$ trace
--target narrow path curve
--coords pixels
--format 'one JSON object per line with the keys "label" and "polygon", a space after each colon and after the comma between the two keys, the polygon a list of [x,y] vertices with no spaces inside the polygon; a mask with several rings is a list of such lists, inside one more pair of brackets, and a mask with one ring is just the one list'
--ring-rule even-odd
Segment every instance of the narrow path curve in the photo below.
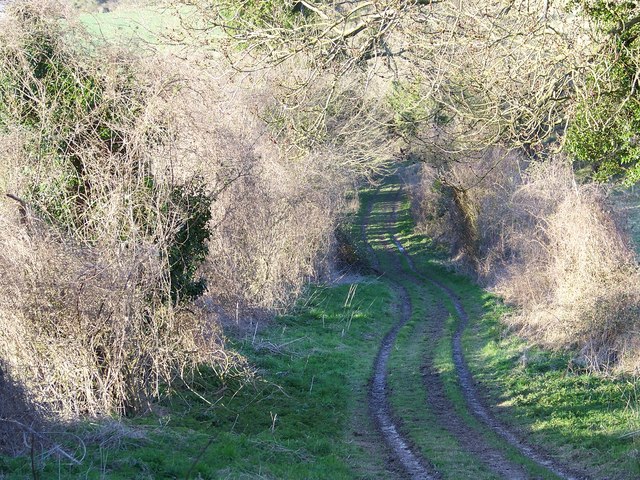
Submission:
{"label": "narrow path curve", "polygon": [[[411,297],[403,283],[406,282],[424,289],[424,284],[414,272],[409,273],[402,267],[401,256],[394,253],[396,245],[403,250],[391,233],[392,224],[396,222],[396,200],[390,203],[386,221],[384,246],[391,255],[392,271],[385,271],[385,276],[392,284],[397,294],[401,318],[383,340],[374,367],[374,375],[370,393],[370,410],[385,441],[394,455],[394,459],[411,478],[443,478],[432,465],[412,448],[412,443],[403,436],[401,424],[394,418],[387,396],[388,361],[399,332],[413,316]],[[525,480],[529,477],[522,466],[507,459],[502,452],[487,443],[480,433],[468,427],[462,418],[457,415],[445,392],[445,388],[439,375],[433,368],[433,358],[425,358],[425,364],[421,370],[422,381],[429,394],[428,407],[438,420],[439,424],[454,436],[462,451],[472,454],[499,477],[511,480]],[[430,331],[431,341],[436,341],[442,337],[448,312],[441,301],[439,307],[434,309],[419,327]],[[367,232],[374,204],[370,204],[361,227],[374,268],[381,270],[380,262],[368,239]]]}
{"label": "narrow path curve", "polygon": [[410,446],[410,442],[403,436],[391,412],[387,392],[388,361],[399,331],[407,322],[411,315],[410,309],[405,308],[408,304],[401,298],[401,318],[387,334],[384,338],[374,364],[374,374],[370,394],[370,408],[385,441],[394,454],[395,457],[409,477],[415,479],[428,480],[440,478],[435,469]]}
{"label": "narrow path curve", "polygon": [[[417,270],[411,257],[393,232],[391,237],[398,250],[405,258],[412,273],[416,274],[435,286],[451,300],[460,320],[452,339],[453,357],[454,364],[464,398],[471,412],[490,429],[499,435],[509,444],[515,448],[525,457],[545,468],[560,478],[567,480],[584,480],[588,479],[587,475],[574,473],[569,469],[556,463],[541,452],[528,444],[515,433],[495,418],[481,400],[469,369],[465,361],[462,343],[462,336],[469,322],[469,318],[457,294],[450,288],[441,282]],[[397,201],[394,205],[394,218],[397,214]]]}
{"label": "narrow path curve", "polygon": [[[428,405],[438,420],[439,424],[448,430],[456,438],[463,450],[472,454],[497,475],[508,480],[526,480],[529,476],[523,466],[508,459],[503,452],[488,443],[481,432],[469,427],[456,411],[454,406],[446,394],[444,384],[440,374],[434,371],[433,359],[432,355],[427,355],[424,359],[424,364],[422,368],[422,378],[424,386],[428,393]],[[431,309],[424,320],[430,333],[431,342],[437,343],[443,336],[448,312],[441,297],[436,306]],[[398,264],[397,268],[400,274],[410,282],[423,288],[425,284],[408,253],[398,240],[393,231],[388,230],[388,234],[395,245],[409,264],[409,272],[404,271]],[[401,191],[397,190],[394,200],[391,215],[392,223],[397,224],[397,208]],[[397,256],[394,261],[399,264],[399,260]]]}
{"label": "narrow path curve", "polygon": [[[397,424],[392,415],[387,392],[388,363],[392,348],[396,341],[399,331],[410,320],[412,308],[408,294],[403,288],[399,288],[400,311],[399,320],[384,337],[374,363],[374,373],[369,394],[370,411],[382,435],[384,440],[403,470],[410,478],[420,480],[434,480],[440,477],[430,464],[410,447],[410,443],[401,433]],[[362,225],[363,238],[372,255],[372,261],[378,264],[375,254],[368,240],[367,233],[372,206],[370,205]]]}

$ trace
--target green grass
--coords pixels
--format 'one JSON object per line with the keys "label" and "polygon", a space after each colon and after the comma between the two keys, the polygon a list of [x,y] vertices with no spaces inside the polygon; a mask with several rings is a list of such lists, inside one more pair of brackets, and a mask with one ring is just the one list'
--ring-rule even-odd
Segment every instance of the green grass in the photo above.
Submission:
{"label": "green grass", "polygon": [[[582,466],[592,473],[593,478],[631,479],[640,477],[640,436],[627,436],[640,429],[640,386],[635,378],[612,378],[568,370],[571,354],[567,352],[551,352],[534,347],[506,330],[500,319],[510,311],[498,298],[483,290],[468,279],[448,271],[441,255],[433,250],[430,241],[414,234],[409,213],[409,205],[405,202],[401,211],[398,237],[413,257],[418,270],[427,272],[457,292],[470,316],[470,323],[463,338],[466,359],[474,376],[481,384],[499,418],[524,434],[532,445],[542,445],[555,456],[570,464]],[[460,405],[454,379],[449,373],[452,369],[450,343],[439,345],[438,361],[446,382],[450,384],[450,396],[456,405]],[[452,317],[448,325],[449,337],[455,329],[456,320]],[[525,365],[521,359],[526,350],[528,360]]]}
{"label": "green grass", "polygon": [[[192,392],[187,389],[178,390],[161,406],[167,413],[125,422],[128,427],[144,434],[144,439],[125,441],[121,449],[101,449],[96,445],[89,445],[88,456],[81,467],[60,466],[51,458],[42,465],[41,478],[104,478],[117,479],[184,478],[196,459],[200,456],[191,478],[240,478],[244,476],[266,478],[385,478],[384,459],[373,436],[366,409],[367,383],[380,340],[392,322],[389,312],[392,297],[384,283],[372,280],[357,284],[354,300],[344,307],[351,285],[312,288],[293,314],[280,318],[269,327],[234,343],[236,350],[243,353],[257,371],[257,378],[251,383],[231,382],[224,384],[212,373],[204,371]],[[30,460],[26,458],[3,459],[5,478],[31,478]]]}
{"label": "green grass", "polygon": [[[422,453],[424,457],[429,459],[444,478],[457,479],[465,478],[484,479],[496,478],[496,474],[460,443],[458,439],[444,427],[428,403],[428,388],[422,382],[421,368],[428,357],[434,358],[434,367],[440,374],[446,396],[466,427],[475,430],[485,442],[496,450],[505,452],[506,459],[521,465],[536,478],[557,478],[525,458],[514,448],[504,442],[499,436],[488,430],[468,412],[457,378],[452,358],[451,340],[457,325],[457,317],[449,315],[445,323],[440,340],[430,338],[426,324],[433,321],[429,315],[441,298],[450,311],[454,312],[453,305],[443,296],[441,291],[425,281],[417,284],[401,275],[389,273],[390,278],[406,289],[413,306],[412,318],[399,333],[395,348],[390,359],[390,372],[391,402],[406,434]],[[373,244],[380,248],[386,240],[391,240],[389,230],[396,233],[399,240],[409,251],[420,270],[425,271],[444,259],[443,253],[432,242],[414,233],[408,205],[405,201],[398,211],[397,221],[387,229],[377,224],[369,229]],[[392,261],[398,252],[376,248],[383,270],[393,272]],[[392,183],[379,190],[377,201],[388,203],[395,199],[397,186]],[[384,207],[377,204],[372,213],[373,219],[385,217]],[[411,272],[406,259],[402,258],[401,263],[405,272]],[[371,201],[372,193],[362,195],[366,201]]]}
{"label": "green grass", "polygon": [[[425,331],[426,326],[427,310],[434,307],[435,299],[425,288],[390,274],[393,270],[393,259],[398,253],[382,248],[390,239],[388,229],[377,219],[385,219],[389,213],[377,202],[371,212],[372,224],[368,230],[370,240],[380,262],[381,267],[393,280],[406,289],[412,303],[412,315],[409,321],[400,331],[389,360],[389,375],[390,403],[405,435],[409,438],[424,457],[429,459],[437,470],[444,473],[445,477],[453,479],[468,478],[486,479],[495,478],[479,460],[461,449],[456,438],[440,425],[434,412],[428,408],[427,391],[423,383],[421,371],[426,355],[433,352],[436,346]],[[375,195],[377,200],[392,201],[395,196],[394,188],[384,187],[377,193],[370,191],[364,191],[361,197],[365,205],[363,211],[373,201]]]}
{"label": "green grass", "polygon": [[208,45],[210,52],[214,50],[216,40],[222,36],[222,31],[218,28],[186,32],[185,27],[190,23],[195,10],[181,5],[178,10],[174,7],[150,6],[118,7],[113,11],[105,13],[82,13],[78,15],[78,20],[93,38],[105,42],[118,44],[133,49],[149,47],[160,50],[173,49],[179,50],[190,46],[191,42]]}
{"label": "green grass", "polygon": [[[500,319],[507,309],[496,298],[468,287],[469,296],[482,305],[464,339],[471,368],[478,379],[489,388],[489,394],[498,406],[501,419],[510,422],[528,434],[532,444],[550,445],[564,460],[586,466],[595,478],[640,478],[640,464],[638,460],[639,438],[624,436],[640,428],[638,395],[640,391],[637,380],[630,378],[607,378],[568,369],[570,355],[546,351],[527,345],[524,341],[506,333]],[[526,350],[527,362],[521,361]]]}
{"label": "green grass", "polygon": [[115,42],[129,44],[138,42],[142,43],[157,44],[161,41],[162,36],[177,30],[180,26],[180,21],[173,11],[167,8],[148,6],[150,7],[120,8],[108,13],[84,13],[79,16],[80,21],[91,35],[97,38]]}
{"label": "green grass", "polygon": [[[414,302],[414,314],[412,319],[401,331],[398,337],[395,349],[390,360],[390,368],[392,372],[402,372],[402,374],[390,374],[389,383],[392,391],[391,402],[403,423],[404,430],[415,445],[417,445],[424,457],[430,459],[436,468],[445,478],[454,479],[470,478],[479,479],[487,479],[498,478],[478,458],[464,450],[454,436],[440,424],[436,414],[427,407],[429,392],[423,383],[421,370],[427,353],[433,353],[440,346],[432,341],[424,330],[425,309],[434,307],[434,299],[424,292],[419,292],[424,300],[419,308]],[[419,298],[416,292],[412,292],[412,298]],[[452,392],[446,387],[446,392],[450,397]]]}

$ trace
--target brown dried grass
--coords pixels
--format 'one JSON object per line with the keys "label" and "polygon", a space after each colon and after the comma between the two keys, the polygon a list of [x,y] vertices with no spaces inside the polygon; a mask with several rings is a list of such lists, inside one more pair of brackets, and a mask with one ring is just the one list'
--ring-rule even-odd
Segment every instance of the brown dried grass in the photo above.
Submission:
{"label": "brown dried grass", "polygon": [[93,249],[74,245],[44,226],[27,229],[14,223],[2,222],[0,229],[0,264],[4,273],[0,283],[3,293],[0,304],[3,327],[0,336],[0,354],[10,375],[24,384],[33,400],[45,410],[65,418],[73,418],[83,415],[95,416],[110,413],[121,414],[144,411],[152,400],[159,397],[161,385],[171,384],[177,377],[184,377],[201,362],[212,361],[217,345],[210,340],[216,327],[194,311],[167,304],[160,286],[164,281],[165,272],[152,247],[139,246],[134,252]]}
{"label": "brown dried grass", "polygon": [[[640,322],[640,272],[630,238],[609,202],[607,186],[577,183],[571,166],[562,158],[532,163],[513,153],[506,155],[491,149],[474,161],[454,167],[446,173],[449,182],[466,189],[476,216],[477,258],[468,262],[468,251],[458,246],[468,240],[461,235],[460,216],[456,217],[455,203],[440,190],[431,187],[428,194],[414,195],[415,208],[421,211],[423,230],[440,234],[453,248],[459,262],[473,266],[475,275],[518,309],[506,319],[507,323],[529,339],[551,348],[568,349],[576,353],[576,362],[593,371],[608,372],[617,370],[637,373],[640,368],[640,339],[638,333]],[[426,174],[422,175],[421,191],[433,185],[434,171],[425,166]],[[433,214],[435,204],[440,208],[439,216]]]}
{"label": "brown dried grass", "polygon": [[[164,109],[176,94],[179,79],[166,67],[167,76],[158,75],[164,66],[161,60],[147,61],[116,49],[78,49],[88,39],[77,33],[71,23],[59,21],[64,12],[55,1],[17,4],[13,17],[7,17],[0,33],[0,73],[16,80],[37,107],[38,128],[29,128],[19,115],[21,98],[8,96],[6,105],[16,122],[4,124],[0,133],[0,185],[5,191],[26,199],[25,205],[4,197],[0,202],[0,353],[3,373],[18,385],[33,408],[51,418],[63,419],[110,414],[120,415],[143,412],[175,381],[187,381],[200,363],[207,363],[222,371],[230,369],[216,318],[190,303],[172,301],[167,250],[189,214],[174,198],[175,185],[186,185],[197,177],[193,172],[176,180],[172,167],[177,154],[174,139],[184,125],[172,123],[171,112]],[[57,106],[66,100],[60,92],[45,90],[43,80],[34,76],[27,47],[40,34],[52,39],[55,57],[80,79],[90,76],[102,84],[100,103],[90,110],[80,101],[71,104],[73,124],[59,118]],[[81,200],[76,190],[59,187],[70,162],[66,155],[82,166],[82,177],[91,193]],[[98,129],[98,118],[108,111],[108,127],[119,134],[120,147],[107,149]],[[58,145],[62,140],[69,142],[65,152],[39,145]]]}
{"label": "brown dried grass", "polygon": [[606,188],[592,185],[578,185],[569,166],[565,165],[535,166],[513,199],[529,217],[530,229],[510,232],[509,239],[512,249],[517,250],[518,260],[509,266],[507,279],[498,282],[497,289],[508,300],[522,306],[522,311],[511,319],[512,324],[536,338],[546,345],[571,348],[579,352],[579,359],[592,370],[607,371],[617,368],[637,372],[640,353],[632,348],[637,339],[637,328],[640,321],[640,272],[629,237],[616,217],[606,195]]}

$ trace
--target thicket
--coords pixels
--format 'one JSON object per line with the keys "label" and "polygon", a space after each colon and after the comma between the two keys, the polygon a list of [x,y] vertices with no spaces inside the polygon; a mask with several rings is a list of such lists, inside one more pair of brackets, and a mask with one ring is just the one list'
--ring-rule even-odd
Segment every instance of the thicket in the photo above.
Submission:
{"label": "thicket", "polygon": [[[206,265],[211,291],[227,312],[267,312],[288,307],[309,280],[328,274],[335,266],[332,261],[339,246],[336,229],[344,212],[348,194],[363,180],[383,171],[389,163],[395,146],[387,129],[388,109],[384,100],[385,82],[373,77],[364,68],[338,72],[323,67],[312,51],[285,48],[263,31],[278,22],[291,26],[291,21],[305,30],[304,22],[311,19],[309,12],[288,2],[221,2],[211,5],[206,2],[194,1],[198,14],[184,20],[197,32],[224,27],[229,35],[216,41],[216,47],[223,55],[223,60],[215,59],[213,68],[224,71],[218,82],[217,119],[204,114],[205,122],[233,140],[220,147],[239,166],[238,177],[215,202],[213,223],[218,226],[212,233],[210,262]],[[293,28],[277,31],[305,42],[310,39]]]}
{"label": "thicket", "polygon": [[300,108],[292,113],[284,102],[283,86],[292,76],[301,74],[303,67],[296,62],[284,63],[266,72],[238,72],[226,61],[215,60],[210,69],[217,72],[215,77],[184,64],[179,65],[181,72],[190,71],[191,88],[185,91],[170,109],[176,113],[176,122],[187,125],[176,147],[182,152],[177,170],[197,172],[211,188],[215,199],[211,211],[209,253],[202,270],[207,280],[206,302],[215,305],[215,310],[232,319],[265,316],[288,308],[310,280],[331,274],[335,266],[333,260],[337,245],[335,232],[343,214],[347,196],[356,183],[378,168],[390,147],[376,134],[369,139],[356,136],[371,122],[368,111],[359,116],[343,116],[344,111],[338,108],[323,117],[321,126],[311,134],[304,127],[317,120],[316,101],[331,87],[336,100],[353,108],[357,98],[355,79],[333,86],[319,82],[299,94]]}
{"label": "thicket", "polygon": [[[455,263],[494,288],[520,310],[511,323],[525,335],[550,347],[574,349],[578,363],[595,370],[638,370],[638,267],[626,233],[607,199],[607,185],[590,185],[591,180],[637,181],[637,64],[638,8],[634,3],[592,0],[487,6],[486,2],[439,2],[414,24],[410,18],[403,26],[415,49],[410,58],[390,99],[395,114],[392,127],[405,137],[410,155],[425,162],[412,184],[414,213],[423,231],[449,245]],[[577,177],[569,165],[573,159],[581,175]],[[441,40],[430,42],[430,33]]]}
{"label": "thicket", "polygon": [[324,2],[213,2],[193,0],[201,29],[223,29],[230,59],[240,46],[243,53],[232,62],[239,69],[258,67],[273,72],[283,65],[296,62],[300,73],[284,81],[278,101],[289,113],[274,117],[281,130],[292,133],[294,152],[308,152],[324,144],[333,133],[331,120],[357,118],[365,110],[366,89],[353,89],[352,108],[334,93],[346,79],[357,79],[384,100],[381,108],[354,129],[358,139],[384,138],[391,147],[396,139],[404,140],[403,152],[426,163],[414,184],[414,204],[420,224],[430,234],[448,242],[456,259],[523,309],[518,322],[523,332],[550,345],[582,350],[594,369],[608,369],[639,357],[633,339],[637,266],[618,223],[609,211],[604,187],[580,185],[558,154],[566,146],[580,166],[591,165],[589,178],[634,181],[637,173],[637,61],[638,8],[634,3],[586,0],[492,3],[481,1],[403,2],[396,0],[331,4]]}
{"label": "thicket", "polygon": [[[146,410],[177,381],[188,382],[200,363],[209,364],[222,375],[243,363],[224,349],[221,323],[231,319],[242,325],[249,316],[268,315],[288,307],[310,279],[332,272],[335,234],[349,192],[357,182],[383,167],[389,151],[380,117],[384,111],[360,74],[334,81],[316,81],[306,89],[288,90],[289,81],[309,72],[309,66],[295,58],[267,71],[237,73],[238,58],[173,57],[171,52],[134,54],[108,45],[95,45],[56,2],[26,2],[15,5],[3,21],[0,43],[0,187],[12,196],[0,200],[0,266],[2,270],[0,306],[0,356],[5,386],[14,385],[15,398],[25,398],[25,412],[40,411],[42,418],[134,414]],[[336,102],[331,109],[319,111],[316,102],[329,96]],[[0,415],[7,420],[17,418],[6,402]],[[384,134],[360,137],[370,130]],[[19,422],[28,431],[28,416]],[[291,110],[292,98],[300,108]]]}
{"label": "thicket", "polygon": [[[490,149],[471,162],[458,165],[447,172],[446,183],[430,165],[421,165],[421,181],[412,187],[413,206],[422,229],[450,247],[455,264],[475,276],[518,308],[506,321],[522,335],[549,348],[569,349],[575,353],[574,366],[600,372],[626,371],[637,372],[640,367],[637,330],[640,319],[640,269],[623,219],[617,215],[608,197],[609,186],[577,182],[570,162],[562,156],[534,162],[521,153]],[[464,190],[467,199],[462,204],[453,189]]]}
{"label": "thicket", "polygon": [[[162,109],[179,90],[178,78],[159,78],[152,66],[124,51],[95,47],[62,14],[59,5],[48,1],[15,5],[0,29],[0,182],[9,196],[3,199],[0,226],[0,323],[0,355],[2,375],[20,388],[43,415],[73,418],[80,415],[131,414],[143,411],[178,379],[186,380],[201,362],[218,364],[222,341],[213,319],[197,309],[192,301],[204,291],[203,279],[198,272],[208,252],[211,191],[197,175],[178,177],[173,174],[174,133],[170,113]],[[2,421],[11,421],[8,403],[2,403]]]}
{"label": "thicket", "polygon": [[[290,305],[308,281],[331,271],[337,228],[350,191],[362,180],[382,172],[399,150],[426,163],[412,180],[414,206],[422,228],[451,245],[453,256],[521,308],[512,321],[523,333],[549,345],[575,349],[590,369],[638,369],[636,323],[639,302],[637,263],[607,202],[605,189],[580,183],[556,151],[567,139],[570,152],[602,178],[637,178],[636,7],[598,2],[532,2],[507,6],[479,1],[325,3],[184,0],[190,7],[183,39],[205,48],[180,60],[169,52],[141,55],[91,43],[54,2],[27,2],[15,6],[0,30],[0,187],[13,196],[1,200],[0,243],[0,359],[7,386],[15,385],[17,408],[66,416],[141,412],[177,379],[186,380],[201,361],[225,372],[236,361],[224,352],[220,322],[273,313]],[[593,49],[604,38],[606,49]]]}

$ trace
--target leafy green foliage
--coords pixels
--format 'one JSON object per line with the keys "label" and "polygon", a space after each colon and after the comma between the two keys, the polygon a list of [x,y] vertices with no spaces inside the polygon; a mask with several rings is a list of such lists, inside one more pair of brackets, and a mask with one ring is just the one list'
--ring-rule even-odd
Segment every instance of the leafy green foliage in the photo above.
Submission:
{"label": "leafy green foliage", "polygon": [[622,105],[623,98],[613,94],[610,98],[601,99],[594,105],[581,105],[568,131],[567,146],[577,159],[593,168],[595,178],[602,181],[613,180],[622,180],[628,184],[637,183],[640,179],[640,104],[637,98],[630,98]]}
{"label": "leafy green foliage", "polygon": [[[637,3],[633,1],[588,0],[573,0],[569,2],[569,8],[575,8],[580,9],[591,18],[601,23],[602,27],[612,29],[618,27],[623,27],[625,23],[629,21],[637,11]],[[633,34],[628,28],[623,33],[626,37]]]}
{"label": "leafy green foliage", "polygon": [[230,28],[229,32],[233,33],[233,28],[240,25],[235,19],[241,19],[241,24],[245,25],[252,25],[257,29],[278,27],[286,30],[293,27],[299,18],[306,18],[298,14],[302,12],[298,5],[298,2],[288,1],[268,0],[264,1],[258,0],[246,0],[242,1],[232,1],[223,3],[224,14],[230,21],[226,26]]}
{"label": "leafy green foliage", "polygon": [[568,130],[567,147],[579,161],[592,166],[596,180],[621,180],[630,185],[640,181],[640,95],[638,91],[637,71],[640,60],[638,37],[640,33],[640,12],[635,2],[611,2],[600,0],[586,0],[573,3],[597,24],[608,40],[603,49],[608,57],[607,62],[601,62],[587,81],[589,94],[578,106],[575,117]]}

